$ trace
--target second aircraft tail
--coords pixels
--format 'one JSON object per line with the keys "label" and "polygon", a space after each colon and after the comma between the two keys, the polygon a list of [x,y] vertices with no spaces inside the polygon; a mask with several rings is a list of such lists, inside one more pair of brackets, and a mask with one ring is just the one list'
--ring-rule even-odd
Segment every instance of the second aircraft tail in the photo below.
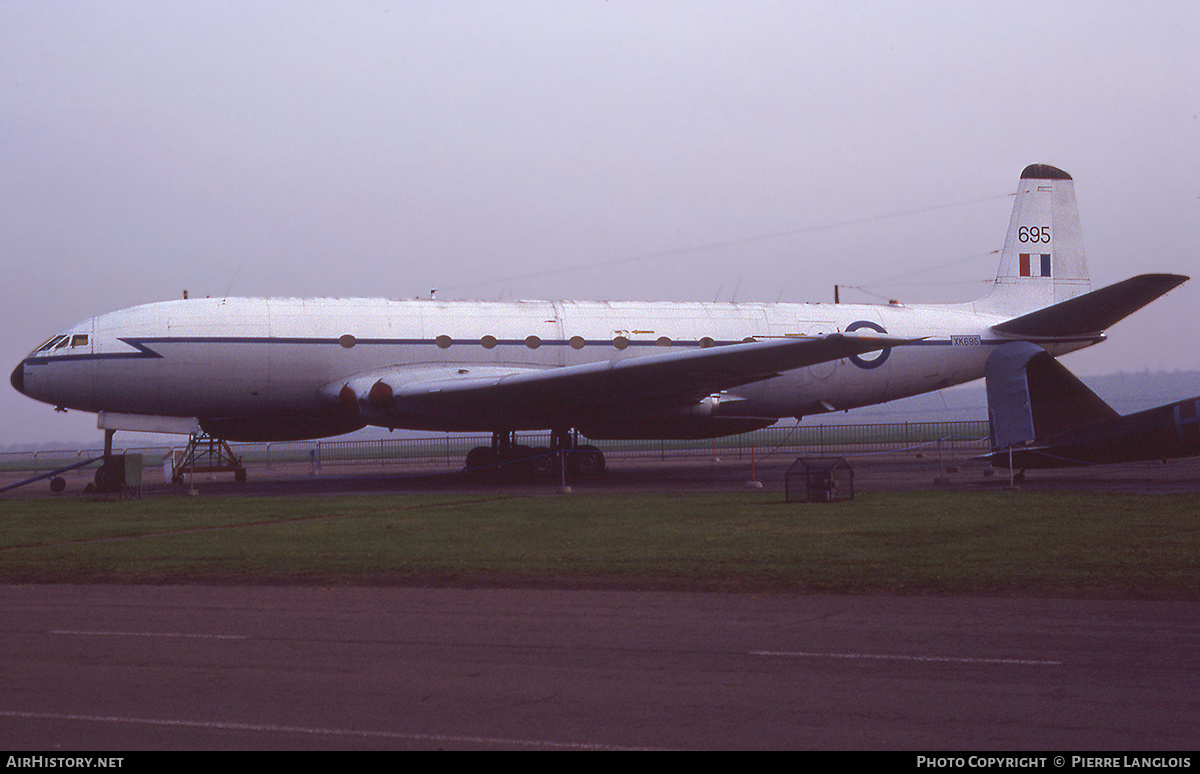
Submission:
{"label": "second aircraft tail", "polygon": [[1122,417],[1117,412],[1044,350],[1031,343],[1017,341],[998,346],[986,360],[986,382],[992,452],[987,456],[995,466],[1018,468],[1055,468],[1188,457],[1200,455],[1200,396]]}

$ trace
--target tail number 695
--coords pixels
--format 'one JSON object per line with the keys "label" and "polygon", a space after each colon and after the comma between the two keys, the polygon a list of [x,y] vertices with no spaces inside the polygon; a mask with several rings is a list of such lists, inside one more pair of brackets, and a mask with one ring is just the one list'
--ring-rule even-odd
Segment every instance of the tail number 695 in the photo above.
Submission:
{"label": "tail number 695", "polygon": [[1018,232],[1018,238],[1021,243],[1049,243],[1051,240],[1051,231],[1049,226],[1020,226]]}

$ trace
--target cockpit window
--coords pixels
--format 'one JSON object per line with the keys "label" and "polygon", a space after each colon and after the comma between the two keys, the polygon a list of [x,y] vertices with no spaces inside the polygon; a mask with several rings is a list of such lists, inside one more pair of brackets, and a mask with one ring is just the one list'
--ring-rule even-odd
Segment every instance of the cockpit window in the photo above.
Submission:
{"label": "cockpit window", "polygon": [[42,352],[46,352],[56,348],[67,342],[70,336],[60,335],[51,338],[38,348],[35,351],[35,353]]}
{"label": "cockpit window", "polygon": [[66,348],[87,347],[90,340],[88,334],[59,334],[49,339],[34,351],[35,354],[42,353],[48,353]]}

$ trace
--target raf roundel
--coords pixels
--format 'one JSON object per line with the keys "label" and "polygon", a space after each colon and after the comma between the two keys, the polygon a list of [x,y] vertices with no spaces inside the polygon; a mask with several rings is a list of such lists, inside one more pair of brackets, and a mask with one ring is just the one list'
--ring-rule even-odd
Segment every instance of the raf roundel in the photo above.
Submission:
{"label": "raf roundel", "polygon": [[[891,351],[891,347],[880,350],[878,355],[869,359],[865,359],[859,354],[850,355],[848,359],[856,366],[863,369],[873,369],[882,366],[889,356]],[[862,329],[870,329],[882,334],[887,334],[886,328],[873,322],[860,320],[852,323],[846,327],[846,332],[853,332]]]}

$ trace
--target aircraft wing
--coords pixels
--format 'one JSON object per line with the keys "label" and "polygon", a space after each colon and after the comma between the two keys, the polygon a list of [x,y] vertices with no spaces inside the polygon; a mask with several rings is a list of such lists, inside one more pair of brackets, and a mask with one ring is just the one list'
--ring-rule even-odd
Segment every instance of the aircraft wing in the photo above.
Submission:
{"label": "aircraft wing", "polygon": [[720,391],[777,375],[781,372],[912,342],[867,331],[811,337],[778,339],[683,350],[562,367],[541,368],[468,363],[432,366],[398,366],[365,373],[326,386],[321,393],[369,416],[378,413],[406,418],[424,415],[444,416],[567,417],[582,413],[651,405],[668,406],[688,405]]}

